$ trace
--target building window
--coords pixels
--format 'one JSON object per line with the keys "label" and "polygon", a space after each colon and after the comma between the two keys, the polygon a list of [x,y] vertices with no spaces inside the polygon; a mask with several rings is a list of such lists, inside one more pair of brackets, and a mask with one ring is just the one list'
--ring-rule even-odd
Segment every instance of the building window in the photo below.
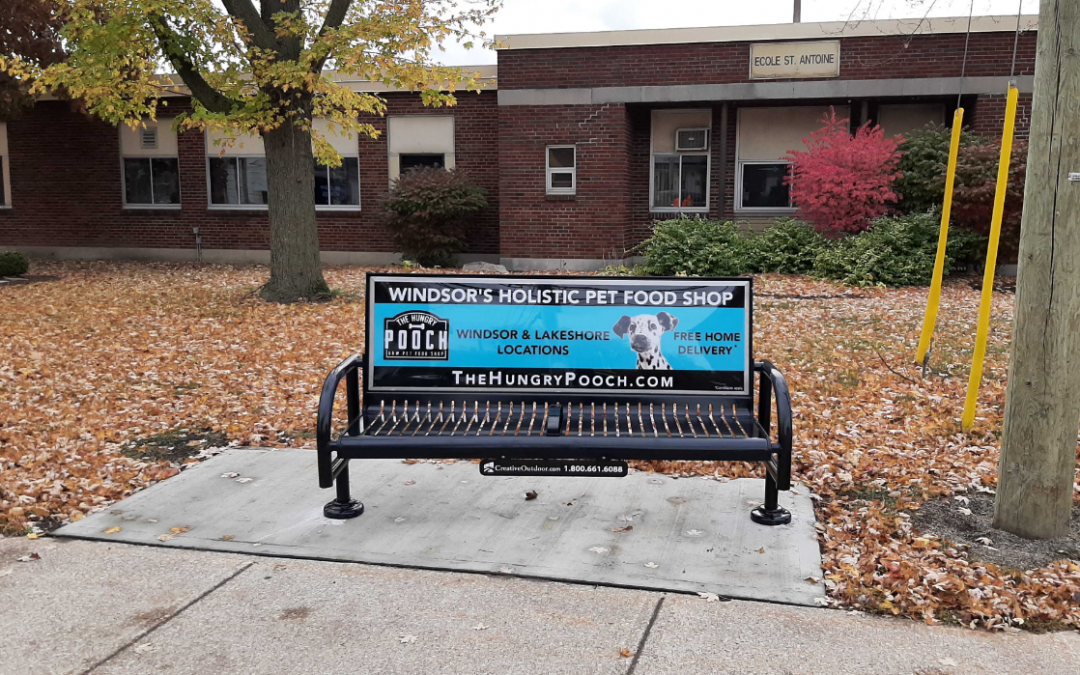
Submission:
{"label": "building window", "polygon": [[[831,112],[828,106],[801,106],[779,107],[764,108],[740,108],[737,113],[736,170],[734,204],[735,210],[770,213],[789,213],[793,211],[789,187],[784,182],[792,164],[786,158],[789,152],[805,149],[803,139],[808,138],[823,125],[822,119]],[[835,106],[835,113],[839,119],[849,118],[849,106]]]}
{"label": "building window", "polygon": [[359,166],[357,157],[342,157],[342,164],[338,167],[333,167],[316,163],[314,168],[315,190],[315,202],[317,207],[359,207],[360,203],[359,180]]}
{"label": "building window", "polygon": [[168,120],[148,121],[133,129],[125,124],[120,126],[121,166],[123,189],[123,203],[125,207],[146,208],[180,208],[180,192],[178,145],[177,135]]}
{"label": "building window", "polygon": [[769,163],[743,162],[742,167],[742,194],[740,203],[743,208],[791,208],[789,188],[785,181],[791,165],[787,162]]}
{"label": "building window", "polygon": [[576,194],[576,146],[548,146],[547,151],[546,174],[546,190],[548,194]]}
{"label": "building window", "polygon": [[412,153],[399,155],[400,167],[400,173],[404,173],[412,169],[427,168],[445,168],[445,154],[420,154]]}
{"label": "building window", "polygon": [[387,118],[388,162],[389,178],[392,182],[407,170],[422,167],[439,167],[451,170],[455,168],[455,134],[454,117],[445,115],[420,114],[422,115],[391,116]]}
{"label": "building window", "polygon": [[707,207],[708,191],[708,175],[709,161],[707,155],[655,155],[653,159],[653,209],[668,208],[682,210],[702,209]]}
{"label": "building window", "polygon": [[211,205],[268,205],[268,189],[266,171],[266,161],[264,157],[208,157]]}
{"label": "building window", "polygon": [[650,209],[655,212],[682,213],[706,213],[709,208],[710,146],[711,110],[653,110],[651,122],[651,156]]}
{"label": "building window", "polygon": [[123,161],[124,167],[124,191],[125,205],[180,205],[180,196],[178,158],[151,158],[141,157],[133,158],[125,157]]}

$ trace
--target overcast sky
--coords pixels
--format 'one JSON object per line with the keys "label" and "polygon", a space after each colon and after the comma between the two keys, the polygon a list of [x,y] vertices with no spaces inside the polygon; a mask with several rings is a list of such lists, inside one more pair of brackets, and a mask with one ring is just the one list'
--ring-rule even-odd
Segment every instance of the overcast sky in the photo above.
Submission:
{"label": "overcast sky", "polygon": [[[489,34],[547,33],[735,25],[749,25],[791,22],[793,0],[504,0],[503,9],[482,29]],[[803,22],[840,21],[852,18],[880,19],[931,16],[967,16],[972,0],[802,0],[802,18]],[[466,50],[457,45],[448,45],[442,61],[450,65],[474,65],[496,63],[494,51]],[[1016,15],[1019,0],[974,0],[974,15]],[[1030,15],[1038,13],[1038,0],[1023,0],[1023,12]]]}

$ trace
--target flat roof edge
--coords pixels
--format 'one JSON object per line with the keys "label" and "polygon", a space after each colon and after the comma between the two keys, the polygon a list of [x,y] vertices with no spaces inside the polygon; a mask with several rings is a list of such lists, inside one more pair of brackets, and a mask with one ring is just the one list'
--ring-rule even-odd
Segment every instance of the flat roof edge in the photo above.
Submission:
{"label": "flat roof edge", "polygon": [[[920,18],[838,22],[764,24],[759,25],[630,30],[566,33],[496,35],[496,40],[502,45],[499,50],[568,48],[721,42],[759,42],[789,40],[805,40],[884,36],[965,33],[968,27],[968,16],[958,17]],[[1017,15],[972,16],[971,32],[1014,32],[1017,28]],[[1020,17],[1019,26],[1022,31],[1038,30],[1038,15],[1025,15]]]}

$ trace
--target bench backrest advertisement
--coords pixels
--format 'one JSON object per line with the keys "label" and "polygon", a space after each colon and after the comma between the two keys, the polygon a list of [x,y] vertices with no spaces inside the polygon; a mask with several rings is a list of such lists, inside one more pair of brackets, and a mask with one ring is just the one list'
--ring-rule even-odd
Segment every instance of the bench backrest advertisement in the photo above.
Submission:
{"label": "bench backrest advertisement", "polygon": [[591,277],[369,274],[367,280],[367,358],[366,388],[370,391],[573,393],[750,396],[752,384],[752,280],[745,278],[702,278],[652,279]]}

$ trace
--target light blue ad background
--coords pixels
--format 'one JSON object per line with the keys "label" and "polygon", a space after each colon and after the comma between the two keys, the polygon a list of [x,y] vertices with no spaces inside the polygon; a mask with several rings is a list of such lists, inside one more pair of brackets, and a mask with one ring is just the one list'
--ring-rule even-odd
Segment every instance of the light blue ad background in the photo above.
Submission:
{"label": "light blue ad background", "polygon": [[[629,334],[619,339],[612,329],[622,317],[667,312],[679,320],[674,330],[662,333],[661,352],[675,370],[724,371],[744,371],[747,362],[745,309],[739,308],[683,307],[488,305],[380,303],[375,305],[371,336],[375,366],[515,368],[598,369],[635,369],[638,354],[631,350]],[[427,311],[450,322],[449,361],[415,360],[388,360],[383,358],[384,321],[407,311]],[[522,340],[521,335],[526,329],[532,337],[537,330],[607,331],[611,340]],[[570,355],[529,355],[497,354],[497,346],[508,344],[543,345],[567,345]],[[458,338],[458,330],[518,330],[518,340]],[[705,347],[715,345],[735,347],[726,355],[678,354],[678,346]],[[705,332],[739,333],[740,342],[705,341]],[[702,341],[674,340],[673,332],[702,332]]]}

